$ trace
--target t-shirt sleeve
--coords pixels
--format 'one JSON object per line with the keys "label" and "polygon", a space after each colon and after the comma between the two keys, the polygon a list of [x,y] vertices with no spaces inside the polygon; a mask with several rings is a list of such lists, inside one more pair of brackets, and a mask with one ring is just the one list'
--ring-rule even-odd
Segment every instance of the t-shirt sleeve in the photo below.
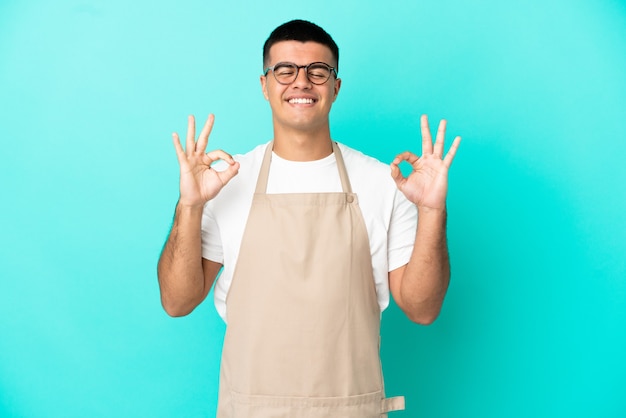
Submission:
{"label": "t-shirt sleeve", "polygon": [[211,210],[210,205],[206,205],[204,209],[201,226],[202,252],[202,257],[209,260],[223,264],[224,262],[224,256],[219,227],[215,219]]}
{"label": "t-shirt sleeve", "polygon": [[417,223],[417,208],[396,188],[394,198],[394,204],[389,227],[388,240],[388,264],[389,272],[408,263],[414,246]]}

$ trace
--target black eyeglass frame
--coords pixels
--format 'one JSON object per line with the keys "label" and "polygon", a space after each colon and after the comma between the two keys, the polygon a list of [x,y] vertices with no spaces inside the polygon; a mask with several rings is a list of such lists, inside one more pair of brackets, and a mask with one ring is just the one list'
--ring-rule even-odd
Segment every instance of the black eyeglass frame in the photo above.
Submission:
{"label": "black eyeglass frame", "polygon": [[[329,65],[323,62],[313,62],[306,65],[302,65],[298,66],[297,64],[290,62],[278,62],[274,66],[268,67],[264,70],[264,76],[267,76],[268,72],[271,71],[274,73],[274,77],[277,82],[282,85],[287,85],[291,84],[296,81],[299,74],[300,69],[305,69],[305,73],[310,83],[317,85],[322,85],[326,83],[330,78],[333,73],[334,73],[336,79],[338,77],[338,73],[336,68]],[[280,81],[276,76],[274,69],[282,65],[291,66],[292,68],[296,68],[296,72],[292,82],[285,83]],[[326,67],[329,71],[329,76],[321,83],[313,81],[309,76],[308,68],[313,65],[322,65]]]}

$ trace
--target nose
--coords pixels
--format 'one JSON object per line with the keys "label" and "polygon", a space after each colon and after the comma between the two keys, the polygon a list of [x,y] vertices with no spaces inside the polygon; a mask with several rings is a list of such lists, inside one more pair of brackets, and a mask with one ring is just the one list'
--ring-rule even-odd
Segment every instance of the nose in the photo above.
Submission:
{"label": "nose", "polygon": [[300,67],[296,78],[293,83],[294,88],[295,87],[304,88],[310,88],[312,84],[309,80],[307,74],[307,69],[302,67]]}

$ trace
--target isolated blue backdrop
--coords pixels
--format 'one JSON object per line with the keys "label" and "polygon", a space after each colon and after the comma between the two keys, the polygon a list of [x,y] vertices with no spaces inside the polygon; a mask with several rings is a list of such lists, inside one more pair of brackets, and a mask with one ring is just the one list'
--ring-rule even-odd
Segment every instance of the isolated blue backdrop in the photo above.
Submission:
{"label": "isolated blue backdrop", "polygon": [[454,276],[440,319],[429,328],[410,324],[393,305],[383,316],[383,358],[389,395],[406,394],[408,410],[397,417],[626,417],[626,226],[625,222],[626,6],[621,1],[595,0],[503,2],[494,0],[265,2],[72,0],[46,1],[0,0],[0,159],[2,247],[0,254],[0,417],[209,417],[214,415],[220,350],[224,328],[209,299],[187,318],[169,319],[160,307],[155,264],[169,228],[177,195],[178,172],[170,134],[185,131],[187,113],[201,120],[214,111],[216,123],[210,146],[237,154],[271,138],[271,115],[259,87],[262,42],[276,25],[296,17],[318,22],[334,36],[341,49],[340,72],[344,84],[331,116],[333,138],[387,161],[405,148],[419,152],[419,114],[449,119],[449,134],[465,138],[451,171],[448,230]]}

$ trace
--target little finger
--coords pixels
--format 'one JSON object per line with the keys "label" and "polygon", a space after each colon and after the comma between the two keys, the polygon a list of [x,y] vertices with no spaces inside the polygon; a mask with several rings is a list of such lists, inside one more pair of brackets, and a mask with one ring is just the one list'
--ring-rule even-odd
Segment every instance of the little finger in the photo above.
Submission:
{"label": "little finger", "polygon": [[461,141],[461,137],[457,136],[454,140],[443,161],[446,167],[450,167],[458,149],[459,145]]}
{"label": "little finger", "polygon": [[177,133],[173,133],[172,136],[172,140],[179,160],[185,155],[185,151],[184,151],[180,142],[180,139]]}

